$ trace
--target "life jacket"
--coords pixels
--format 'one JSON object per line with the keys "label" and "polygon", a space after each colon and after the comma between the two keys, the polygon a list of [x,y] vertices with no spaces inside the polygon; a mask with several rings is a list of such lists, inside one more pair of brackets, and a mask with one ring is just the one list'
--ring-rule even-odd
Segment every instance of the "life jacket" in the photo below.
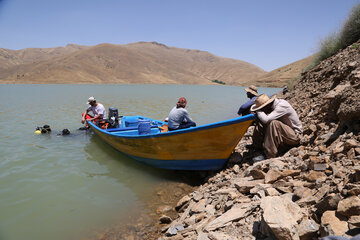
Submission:
{"label": "life jacket", "polygon": [[109,121],[106,119],[99,119],[96,123],[97,126],[102,129],[107,129],[109,125]]}

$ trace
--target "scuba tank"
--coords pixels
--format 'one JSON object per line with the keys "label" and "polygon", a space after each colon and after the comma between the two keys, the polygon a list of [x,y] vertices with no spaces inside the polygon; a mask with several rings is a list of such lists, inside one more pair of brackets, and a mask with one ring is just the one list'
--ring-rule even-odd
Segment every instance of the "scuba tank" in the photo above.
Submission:
{"label": "scuba tank", "polygon": [[51,131],[51,129],[49,125],[45,125],[42,127],[36,127],[36,129],[34,133],[38,135],[39,134],[43,134],[52,132]]}

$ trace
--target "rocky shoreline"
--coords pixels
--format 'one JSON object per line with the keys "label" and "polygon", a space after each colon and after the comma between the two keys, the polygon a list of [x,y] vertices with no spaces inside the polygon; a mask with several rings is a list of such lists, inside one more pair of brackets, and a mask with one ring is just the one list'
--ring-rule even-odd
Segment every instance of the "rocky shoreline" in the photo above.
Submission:
{"label": "rocky shoreline", "polygon": [[213,240],[218,239],[296,239],[307,240],[332,235],[350,237],[360,233],[360,125],[360,42],[357,42],[303,74],[294,89],[285,96],[279,95],[289,101],[298,113],[304,128],[304,134],[301,145],[286,152],[283,156],[254,163],[250,160],[258,153],[246,149],[245,145],[251,143],[252,126],[237,147],[224,170],[211,177],[193,192],[181,198],[176,205],[177,216],[174,220],[169,216],[163,215],[159,220],[162,226],[160,240],[189,239]]}

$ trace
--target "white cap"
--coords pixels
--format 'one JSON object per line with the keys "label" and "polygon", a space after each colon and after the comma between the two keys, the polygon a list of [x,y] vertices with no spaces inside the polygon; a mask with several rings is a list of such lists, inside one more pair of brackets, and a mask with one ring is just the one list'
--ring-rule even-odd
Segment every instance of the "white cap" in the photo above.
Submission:
{"label": "white cap", "polygon": [[91,102],[97,101],[96,100],[92,95],[90,98],[89,96],[88,103],[89,104]]}

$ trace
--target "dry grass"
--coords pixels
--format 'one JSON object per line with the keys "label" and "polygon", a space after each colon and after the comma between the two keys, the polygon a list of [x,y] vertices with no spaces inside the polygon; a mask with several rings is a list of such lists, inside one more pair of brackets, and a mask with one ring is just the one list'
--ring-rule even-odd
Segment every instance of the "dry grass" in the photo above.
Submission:
{"label": "dry grass", "polygon": [[356,42],[360,39],[360,3],[357,3],[352,9],[342,28],[339,32],[332,33],[327,37],[320,43],[320,49],[314,61],[313,66],[317,65],[321,61],[335,54],[340,50],[345,48]]}

